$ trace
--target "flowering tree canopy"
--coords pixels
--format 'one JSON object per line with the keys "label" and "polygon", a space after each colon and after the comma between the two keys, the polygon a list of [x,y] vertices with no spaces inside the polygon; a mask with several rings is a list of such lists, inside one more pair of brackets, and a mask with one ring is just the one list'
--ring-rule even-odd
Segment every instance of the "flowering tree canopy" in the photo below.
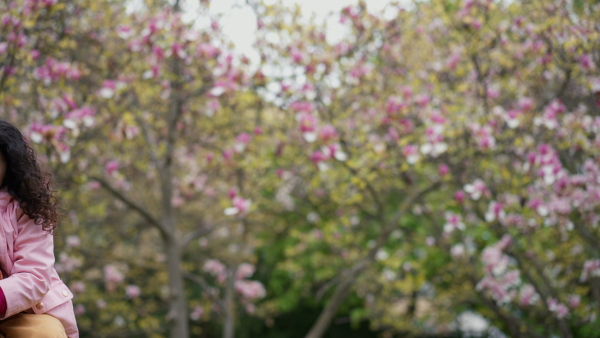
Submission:
{"label": "flowering tree canopy", "polygon": [[[221,332],[233,338],[235,328],[252,316],[270,323],[307,303],[318,311],[317,321],[302,329],[308,337],[322,337],[336,316],[348,316],[353,323],[368,321],[378,331],[443,334],[457,329],[457,314],[473,311],[510,336],[588,336],[599,327],[600,295],[599,209],[600,201],[600,32],[598,3],[575,0],[569,7],[558,1],[499,2],[489,0],[435,1],[410,5],[389,4],[384,14],[373,12],[364,0],[331,15],[347,29],[344,38],[332,42],[325,25],[306,18],[298,8],[247,1],[257,18],[257,65],[235,51],[221,32],[218,18],[205,27],[183,20],[179,2],[169,6],[151,2],[133,11],[114,1],[23,1],[0,4],[0,114],[21,126],[59,179],[67,212],[63,246],[58,246],[57,267],[72,287],[82,332],[184,336]],[[209,1],[201,1],[200,15],[208,16]]]}

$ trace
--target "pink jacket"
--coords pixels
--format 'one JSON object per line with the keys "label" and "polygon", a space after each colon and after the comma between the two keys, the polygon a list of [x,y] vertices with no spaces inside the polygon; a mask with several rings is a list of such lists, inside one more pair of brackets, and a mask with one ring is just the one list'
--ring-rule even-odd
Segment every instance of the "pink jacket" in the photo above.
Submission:
{"label": "pink jacket", "polygon": [[53,236],[44,231],[41,225],[36,225],[19,207],[17,201],[12,200],[8,192],[3,188],[0,192],[0,263],[10,277],[0,280],[0,285],[6,297],[7,307],[5,318],[24,311],[39,314],[45,313],[54,316],[62,322],[69,338],[79,337],[72,302],[73,294],[61,280],[54,268],[55,259],[54,254]]}

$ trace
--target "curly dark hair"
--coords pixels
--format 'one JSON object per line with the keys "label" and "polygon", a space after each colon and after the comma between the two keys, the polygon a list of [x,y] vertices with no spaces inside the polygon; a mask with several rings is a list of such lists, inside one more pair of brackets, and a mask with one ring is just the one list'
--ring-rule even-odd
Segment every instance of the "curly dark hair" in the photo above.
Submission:
{"label": "curly dark hair", "polygon": [[43,166],[38,159],[35,151],[18,128],[9,122],[0,119],[0,150],[5,159],[7,166],[6,174],[0,188],[6,188],[8,192],[18,203],[23,212],[37,224],[42,226],[43,230],[53,233],[57,232],[60,219],[60,214],[57,204],[56,192],[52,173]]}

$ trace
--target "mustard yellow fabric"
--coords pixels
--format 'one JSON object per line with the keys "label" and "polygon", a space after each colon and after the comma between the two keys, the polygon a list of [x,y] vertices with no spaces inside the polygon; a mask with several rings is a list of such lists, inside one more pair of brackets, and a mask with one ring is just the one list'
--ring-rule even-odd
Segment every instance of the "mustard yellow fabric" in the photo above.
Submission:
{"label": "mustard yellow fabric", "polygon": [[35,314],[19,313],[4,320],[0,321],[0,333],[6,338],[29,338],[33,337],[40,338],[67,338],[64,326],[59,320],[52,316],[45,314]]}

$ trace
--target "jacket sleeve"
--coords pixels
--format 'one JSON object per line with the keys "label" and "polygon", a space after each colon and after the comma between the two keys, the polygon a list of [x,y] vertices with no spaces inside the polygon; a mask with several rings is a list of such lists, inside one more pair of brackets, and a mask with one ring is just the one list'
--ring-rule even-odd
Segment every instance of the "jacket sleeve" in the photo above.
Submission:
{"label": "jacket sleeve", "polygon": [[34,223],[19,207],[15,206],[12,220],[17,224],[17,232],[14,243],[13,252],[14,265],[9,277],[4,279],[0,280],[0,287],[4,292],[6,298],[7,308],[5,318],[33,307],[44,297],[49,290],[51,283],[51,275],[54,264],[53,241],[53,236],[42,229],[41,225]]}

